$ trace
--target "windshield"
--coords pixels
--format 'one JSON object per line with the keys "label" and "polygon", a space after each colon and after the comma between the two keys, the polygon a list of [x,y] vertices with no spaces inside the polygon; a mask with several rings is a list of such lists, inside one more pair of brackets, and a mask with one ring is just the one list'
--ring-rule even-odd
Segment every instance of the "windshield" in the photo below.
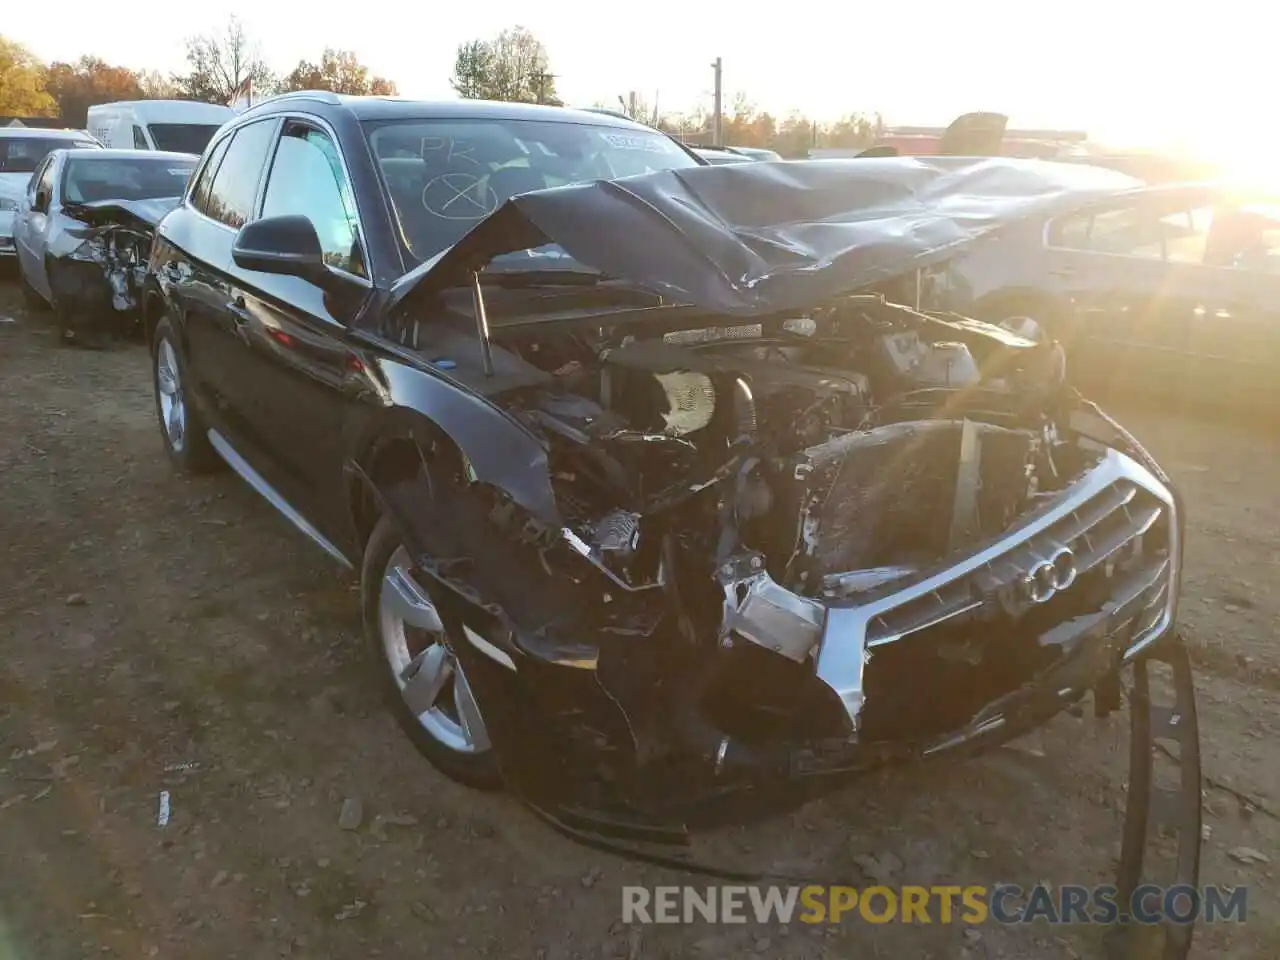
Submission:
{"label": "windshield", "polygon": [[[366,133],[380,167],[407,251],[418,260],[426,260],[457,241],[477,223],[513,195],[573,183],[621,177],[699,165],[679,145],[661,133],[596,124],[522,120],[452,119],[365,123]],[[539,253],[556,257],[556,250],[544,248]]]}
{"label": "windshield", "polygon": [[59,148],[74,148],[98,147],[98,143],[88,140],[74,140],[62,138],[31,136],[33,137],[0,137],[0,173],[32,173],[48,153]]}
{"label": "windshield", "polygon": [[168,124],[154,124],[148,124],[148,130],[157,150],[185,153],[200,155],[220,126],[219,124],[192,124],[188,123]]}
{"label": "windshield", "polygon": [[83,157],[72,160],[68,165],[64,185],[64,200],[69,203],[111,200],[143,200],[181,196],[197,161],[165,157]]}

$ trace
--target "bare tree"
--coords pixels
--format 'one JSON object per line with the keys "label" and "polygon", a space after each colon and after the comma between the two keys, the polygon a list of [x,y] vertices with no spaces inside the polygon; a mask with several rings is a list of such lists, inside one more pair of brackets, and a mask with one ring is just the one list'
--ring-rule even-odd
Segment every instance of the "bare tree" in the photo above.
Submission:
{"label": "bare tree", "polygon": [[183,98],[226,104],[231,102],[249,81],[255,94],[271,93],[275,85],[274,76],[262,58],[257,44],[250,40],[238,18],[231,16],[223,32],[192,36],[187,41],[187,58],[190,70],[186,75],[175,75],[173,80]]}
{"label": "bare tree", "polygon": [[144,98],[149,99],[172,99],[179,97],[179,91],[172,79],[153,69],[149,69],[137,72],[137,79]]}
{"label": "bare tree", "polygon": [[559,104],[555,89],[555,75],[550,72],[548,53],[542,43],[526,28],[518,26],[503,31],[495,38],[485,41],[477,40],[462,44],[458,48],[452,85],[457,93],[464,98]]}

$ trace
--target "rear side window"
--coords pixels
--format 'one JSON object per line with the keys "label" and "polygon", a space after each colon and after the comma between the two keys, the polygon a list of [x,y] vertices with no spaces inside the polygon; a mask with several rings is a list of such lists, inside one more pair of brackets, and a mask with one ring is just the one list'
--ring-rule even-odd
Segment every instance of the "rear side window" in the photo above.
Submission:
{"label": "rear side window", "polygon": [[208,214],[208,202],[213,180],[231,139],[226,137],[216,145],[202,171],[199,179],[192,193],[192,203],[195,208],[202,213]]}
{"label": "rear side window", "polygon": [[204,212],[210,217],[237,229],[252,218],[258,184],[266,161],[276,125],[274,121],[268,120],[246,125],[235,132],[214,177]]}

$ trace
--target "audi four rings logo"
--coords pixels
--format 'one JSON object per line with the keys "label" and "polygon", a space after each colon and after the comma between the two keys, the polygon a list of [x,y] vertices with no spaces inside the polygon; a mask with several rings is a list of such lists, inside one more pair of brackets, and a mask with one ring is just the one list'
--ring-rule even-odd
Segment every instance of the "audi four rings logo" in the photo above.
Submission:
{"label": "audi four rings logo", "polygon": [[1022,591],[1027,600],[1036,604],[1041,604],[1046,602],[1059,592],[1068,589],[1076,580],[1078,572],[1074,555],[1070,549],[1063,547],[1054,552],[1048,559],[1041,559],[1027,572],[1022,576],[1021,583]]}

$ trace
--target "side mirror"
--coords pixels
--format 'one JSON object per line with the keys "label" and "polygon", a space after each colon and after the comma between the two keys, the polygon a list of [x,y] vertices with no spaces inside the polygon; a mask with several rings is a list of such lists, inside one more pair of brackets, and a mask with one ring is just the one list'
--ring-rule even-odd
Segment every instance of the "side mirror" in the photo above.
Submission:
{"label": "side mirror", "polygon": [[323,286],[328,272],[325,265],[319,237],[310,219],[301,215],[286,215],[266,218],[248,223],[239,230],[233,244],[232,257],[238,267],[267,273],[297,276]]}
{"label": "side mirror", "polygon": [[49,208],[50,200],[49,192],[47,188],[38,188],[35,195],[32,209],[38,212],[47,212]]}

